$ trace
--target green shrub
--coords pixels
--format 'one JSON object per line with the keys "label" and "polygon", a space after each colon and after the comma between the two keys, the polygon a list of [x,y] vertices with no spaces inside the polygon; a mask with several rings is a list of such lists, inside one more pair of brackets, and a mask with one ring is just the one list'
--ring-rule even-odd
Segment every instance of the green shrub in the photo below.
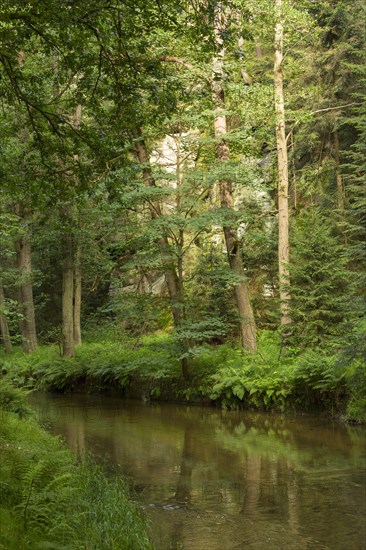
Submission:
{"label": "green shrub", "polygon": [[357,396],[352,396],[347,406],[347,420],[360,423],[366,423],[366,396],[361,397]]}
{"label": "green shrub", "polygon": [[190,379],[182,380],[179,351],[174,335],[160,332],[139,338],[132,338],[125,335],[120,341],[111,341],[83,344],[77,348],[75,358],[67,359],[59,357],[56,347],[45,347],[27,355],[17,352],[4,359],[2,365],[8,379],[16,384],[52,390],[70,391],[84,388],[101,391],[112,388],[122,390],[132,386],[153,399],[175,399],[212,401],[228,408],[250,407],[267,410],[283,410],[291,408],[310,410],[321,408],[333,412],[344,412],[346,399],[362,399],[366,394],[366,372],[363,356],[350,362],[345,360],[344,349],[325,348],[301,350],[287,346],[279,333],[271,331],[261,331],[258,340],[258,352],[254,354],[243,353],[241,349],[230,343],[219,345],[196,345],[188,350]]}

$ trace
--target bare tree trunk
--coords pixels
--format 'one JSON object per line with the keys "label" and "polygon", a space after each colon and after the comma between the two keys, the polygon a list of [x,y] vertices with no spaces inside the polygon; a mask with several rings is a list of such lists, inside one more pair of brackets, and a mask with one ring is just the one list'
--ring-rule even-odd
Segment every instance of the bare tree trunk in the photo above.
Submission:
{"label": "bare tree trunk", "polygon": [[[81,344],[81,323],[80,319],[81,315],[82,287],[82,248],[79,237],[76,243],[74,277],[74,291],[73,314],[73,328],[74,344],[75,346]],[[74,118],[74,124],[76,129],[80,129],[82,113],[82,105],[78,104],[75,111]],[[74,157],[75,161],[79,161],[79,155],[75,154]]]}
{"label": "bare tree trunk", "polygon": [[77,242],[76,246],[75,257],[74,280],[74,308],[73,312],[74,318],[74,342],[75,346],[81,344],[81,313],[82,291],[82,247],[80,242]]}
{"label": "bare tree trunk", "polygon": [[[172,311],[175,327],[180,327],[182,323],[182,304],[180,304],[180,297],[178,276],[170,253],[170,246],[166,235],[162,235],[158,242],[163,263],[166,280],[170,299],[172,307]],[[136,155],[140,164],[142,165],[143,177],[145,185],[152,188],[157,187],[151,170],[150,161],[146,145],[140,128],[134,131]],[[158,219],[162,214],[160,204],[156,201],[149,201],[149,208],[152,219]]]}
{"label": "bare tree trunk", "polygon": [[36,331],[36,326],[34,306],[33,296],[32,277],[31,245],[29,236],[25,234],[18,239],[16,244],[17,262],[20,277],[19,290],[19,296],[22,310],[23,318],[20,324],[22,340],[22,348],[24,352],[29,352],[34,351],[38,347]]}
{"label": "bare tree trunk", "polygon": [[62,278],[63,282],[62,297],[62,355],[65,357],[73,357],[75,349],[74,338],[74,314],[73,309],[74,287],[73,253],[73,242],[72,235],[67,232],[68,213],[64,212],[62,216],[65,222],[63,230],[64,234],[62,239],[63,243],[63,257]]}
{"label": "bare tree trunk", "polygon": [[276,11],[274,66],[274,87],[276,122],[276,134],[278,169],[278,254],[281,325],[286,325],[291,322],[289,310],[290,292],[289,263],[289,234],[288,183],[288,159],[287,144],[285,130],[285,113],[282,66],[283,58],[283,37],[282,14],[282,0],[277,0],[275,5]]}
{"label": "bare tree trunk", "polygon": [[[71,231],[71,223],[73,216],[71,205],[67,205],[62,208],[60,214],[63,224],[62,246],[63,250],[63,255],[62,278],[63,283],[62,294],[62,355],[65,357],[73,357],[75,353],[75,345],[81,343],[80,319],[81,299],[81,245],[77,243],[75,254],[75,272],[74,269],[74,240]],[[74,113],[73,122],[76,129],[80,129],[82,111],[82,107],[79,103],[76,108]],[[75,162],[79,160],[79,155],[75,154],[73,157]],[[75,186],[78,183],[76,174],[75,177]]]}
{"label": "bare tree trunk", "polygon": [[4,349],[6,353],[10,353],[12,350],[12,345],[8,325],[6,316],[4,312],[5,308],[5,300],[3,288],[1,280],[0,281],[0,330],[2,338]]}
{"label": "bare tree trunk", "polygon": [[[242,345],[243,349],[252,352],[256,352],[256,326],[248,288],[245,277],[239,241],[236,229],[227,225],[223,228],[229,264],[232,271],[242,279],[234,288],[235,297],[240,319],[240,328]],[[227,124],[226,115],[222,112],[225,108],[225,99],[223,85],[223,81],[225,50],[221,33],[225,30],[223,6],[219,3],[216,8],[215,27],[215,34],[216,42],[220,49],[213,61],[212,95],[214,107],[214,129],[217,142],[217,157],[220,162],[227,162],[230,158],[230,150],[225,138],[227,131]],[[219,181],[221,207],[230,210],[234,209],[234,201],[231,181],[224,179]]]}

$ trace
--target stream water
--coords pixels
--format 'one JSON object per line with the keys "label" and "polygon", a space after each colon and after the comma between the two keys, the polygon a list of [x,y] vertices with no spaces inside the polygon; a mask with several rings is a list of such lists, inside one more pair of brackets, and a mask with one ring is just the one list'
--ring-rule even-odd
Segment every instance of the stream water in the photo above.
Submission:
{"label": "stream water", "polygon": [[152,536],[158,550],[182,549],[187,550],[232,550],[237,549],[270,550],[301,549],[366,550],[366,430],[334,423],[315,417],[292,417],[249,412],[228,412],[195,406],[144,403],[117,398],[80,395],[50,395],[38,394],[32,398],[40,419],[53,433],[61,435],[74,452],[82,456],[90,452],[113,475],[121,474],[130,478],[136,497],[150,517]]}

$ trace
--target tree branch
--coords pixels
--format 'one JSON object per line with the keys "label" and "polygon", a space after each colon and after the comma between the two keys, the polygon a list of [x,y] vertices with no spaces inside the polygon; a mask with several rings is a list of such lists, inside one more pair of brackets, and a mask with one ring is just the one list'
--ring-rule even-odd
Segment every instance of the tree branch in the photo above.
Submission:
{"label": "tree branch", "polygon": [[[312,116],[322,113],[324,113],[336,110],[341,110],[349,107],[361,105],[363,104],[360,102],[353,102],[351,103],[338,106],[334,106],[316,110],[310,112],[309,114]],[[293,127],[287,135],[286,138],[286,142],[287,144],[288,140],[293,133],[294,130],[296,126],[300,124],[301,121],[297,120],[294,124]]]}

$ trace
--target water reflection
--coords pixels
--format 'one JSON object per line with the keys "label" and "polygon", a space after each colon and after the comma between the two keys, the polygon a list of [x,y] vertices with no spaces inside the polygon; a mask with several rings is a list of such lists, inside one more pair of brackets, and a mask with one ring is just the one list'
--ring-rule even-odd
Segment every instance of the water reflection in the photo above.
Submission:
{"label": "water reflection", "polygon": [[223,412],[204,408],[161,404],[156,405],[116,399],[86,396],[49,396],[39,395],[34,398],[40,418],[56,433],[61,434],[78,456],[83,457],[87,450],[106,463],[111,472],[120,471],[131,478],[136,494],[152,521],[152,531],[158,550],[183,548],[189,550],[214,549],[311,549],[319,548],[359,550],[365,548],[365,482],[366,432],[362,429],[333,424],[316,418],[287,418],[283,416],[252,413]]}

